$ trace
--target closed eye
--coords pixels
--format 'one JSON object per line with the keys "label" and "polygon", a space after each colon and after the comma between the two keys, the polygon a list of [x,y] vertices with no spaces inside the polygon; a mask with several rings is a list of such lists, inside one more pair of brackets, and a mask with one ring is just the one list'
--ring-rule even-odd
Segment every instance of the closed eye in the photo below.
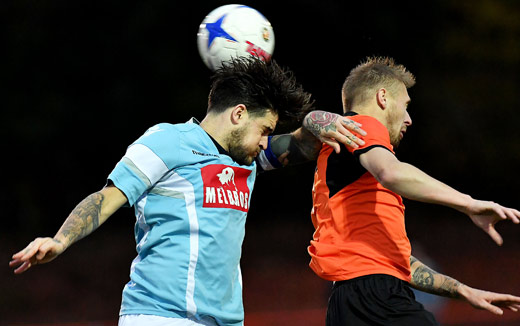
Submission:
{"label": "closed eye", "polygon": [[272,134],[274,131],[274,129],[268,126],[265,126],[263,129],[263,135],[267,136],[268,135]]}

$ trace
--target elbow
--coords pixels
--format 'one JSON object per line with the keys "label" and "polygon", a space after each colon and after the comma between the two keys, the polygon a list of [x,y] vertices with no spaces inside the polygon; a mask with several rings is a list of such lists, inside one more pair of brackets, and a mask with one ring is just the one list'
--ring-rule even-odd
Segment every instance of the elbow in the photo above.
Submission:
{"label": "elbow", "polygon": [[392,190],[394,187],[398,182],[400,180],[398,171],[397,170],[390,167],[386,167],[377,172],[374,176],[379,183],[384,187],[388,189]]}

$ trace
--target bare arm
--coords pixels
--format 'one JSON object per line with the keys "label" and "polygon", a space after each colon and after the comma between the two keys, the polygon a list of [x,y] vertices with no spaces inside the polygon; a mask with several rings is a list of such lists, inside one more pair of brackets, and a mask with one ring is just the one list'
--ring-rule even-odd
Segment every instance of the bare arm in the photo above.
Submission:
{"label": "bare arm", "polygon": [[501,245],[503,241],[501,237],[495,229],[493,225],[502,220],[508,219],[519,224],[520,212],[515,209],[504,207],[496,203],[489,201],[476,200],[431,177],[417,168],[409,164],[399,161],[392,152],[380,147],[376,147],[360,155],[359,159],[364,168],[368,170],[384,187],[395,192],[400,195],[409,199],[435,204],[438,204],[453,208],[469,216],[473,222],[475,224],[486,232],[497,244]]}
{"label": "bare arm", "polygon": [[411,279],[410,283],[415,289],[432,294],[452,298],[461,298],[458,292],[458,288],[463,284],[458,281],[448,276],[438,273],[427,266],[413,256],[410,257],[411,275]]}
{"label": "bare arm", "polygon": [[499,308],[505,308],[516,312],[520,307],[520,297],[481,290],[469,287],[450,277],[439,273],[433,270],[411,255],[410,259],[411,271],[411,279],[410,284],[415,288],[421,291],[441,296],[463,300],[471,304],[474,308],[487,310],[495,314],[501,315],[504,311]]}
{"label": "bare arm", "polygon": [[80,202],[67,218],[62,226],[53,238],[37,238],[21,251],[13,255],[11,262],[9,263],[10,267],[16,268],[14,272],[17,274],[24,272],[32,266],[38,264],[46,263],[54,259],[74,243],[91,233],[103,223],[118,209],[127,202],[125,195],[117,188],[113,186],[107,186],[101,190],[90,195]]}
{"label": "bare arm", "polygon": [[357,148],[365,142],[354,134],[363,135],[367,133],[361,129],[359,124],[347,118],[340,115],[323,111],[311,111],[304,119],[302,127],[289,134],[274,136],[271,141],[271,147],[273,151],[283,165],[302,163],[307,161],[316,159],[323,143],[330,144],[338,153],[340,150],[340,143],[353,148]]}
{"label": "bare arm", "polygon": [[127,202],[126,196],[115,186],[107,186],[101,190],[90,195],[80,202],[67,218],[62,226],[55,236],[54,239],[62,243],[67,247],[91,233],[107,220],[111,215]]}
{"label": "bare arm", "polygon": [[359,156],[360,162],[384,187],[393,191],[406,198],[418,201],[447,206],[462,211],[469,205],[472,199],[470,196],[459,192],[445,184],[431,177],[419,169],[409,164],[399,161],[393,153],[381,147],[376,147]]}

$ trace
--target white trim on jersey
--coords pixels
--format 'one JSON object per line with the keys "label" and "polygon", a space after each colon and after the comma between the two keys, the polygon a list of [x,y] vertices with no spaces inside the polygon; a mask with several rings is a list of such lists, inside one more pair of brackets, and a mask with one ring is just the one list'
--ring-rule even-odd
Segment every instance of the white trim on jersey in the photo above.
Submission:
{"label": "white trim on jersey", "polygon": [[189,317],[193,317],[197,312],[197,307],[194,300],[195,284],[195,272],[198,259],[199,249],[199,226],[195,203],[195,192],[192,184],[187,180],[172,171],[164,178],[168,182],[160,182],[160,188],[183,193],[187,212],[189,220],[190,232],[190,251],[187,280],[186,297],[186,309]]}
{"label": "white trim on jersey", "polygon": [[160,157],[155,154],[151,149],[144,145],[140,144],[134,144],[129,147],[126,152],[125,157],[131,160],[140,171],[146,175],[152,185],[164,175],[169,169]]}
{"label": "white trim on jersey", "polygon": [[[136,204],[136,210],[137,224],[144,233],[136,248],[139,254],[142,247],[146,242],[149,232],[150,228],[146,221],[144,214],[144,208],[146,204],[147,197],[145,196],[139,200]],[[141,260],[141,256],[138,254],[131,263],[130,272],[131,273],[135,272],[135,267]],[[125,287],[132,287],[136,285],[133,281],[128,283]]]}
{"label": "white trim on jersey", "polygon": [[216,322],[209,318],[201,320],[178,318],[172,318],[153,315],[133,314],[129,315],[121,315],[119,319],[118,326],[140,326],[144,325],[149,326],[217,326]]}
{"label": "white trim on jersey", "polygon": [[136,203],[136,209],[137,223],[139,227],[144,233],[143,237],[141,239],[137,245],[137,249],[139,253],[141,249],[144,244],[145,244],[149,234],[150,226],[147,224],[144,212],[145,206],[146,206],[147,198],[148,197],[144,196]]}

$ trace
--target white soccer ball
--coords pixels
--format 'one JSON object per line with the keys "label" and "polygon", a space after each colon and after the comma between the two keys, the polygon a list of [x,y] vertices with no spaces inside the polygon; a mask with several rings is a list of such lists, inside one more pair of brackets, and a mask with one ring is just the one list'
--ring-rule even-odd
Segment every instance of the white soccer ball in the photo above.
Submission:
{"label": "white soccer ball", "polygon": [[270,60],[274,50],[274,46],[275,42],[273,29],[269,21],[258,11],[248,6],[236,4],[232,4],[219,7],[210,12],[202,22],[197,35],[198,50],[204,63],[212,70],[219,68],[222,62],[232,58],[252,55],[258,57],[263,60]]}

